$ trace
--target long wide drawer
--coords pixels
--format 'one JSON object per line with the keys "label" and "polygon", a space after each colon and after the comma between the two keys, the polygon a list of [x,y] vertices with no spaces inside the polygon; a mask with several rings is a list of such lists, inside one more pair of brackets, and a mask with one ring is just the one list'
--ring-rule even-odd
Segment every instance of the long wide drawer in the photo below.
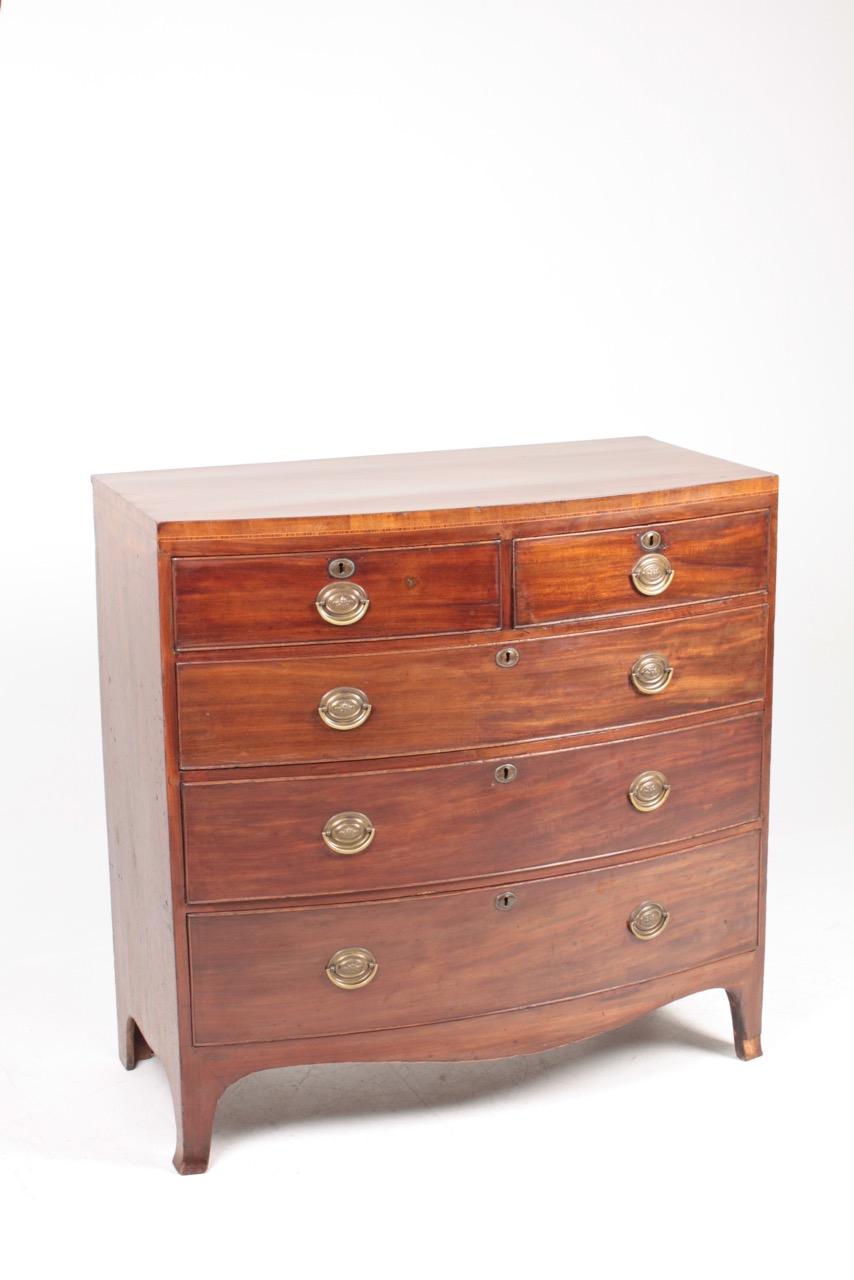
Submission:
{"label": "long wide drawer", "polygon": [[[342,774],[204,782],[185,781],[182,788],[188,901],[195,903],[373,891],[511,873],[684,839],[759,818],[762,716],[753,714],[694,728],[648,734],[623,741],[463,763]],[[633,782],[653,770],[664,779],[658,807],[636,809],[629,796]]]}
{"label": "long wide drawer", "polygon": [[514,544],[514,578],[515,620],[517,625],[542,624],[566,619],[673,606],[766,590],[768,582],[768,511],[753,511],[699,519],[673,521],[572,534],[517,539]]}
{"label": "long wide drawer", "polygon": [[494,629],[501,625],[497,542],[424,547],[347,550],[346,554],[311,552],[284,555],[176,558],[173,570],[175,636],[177,649],[266,645],[360,639]]}
{"label": "long wide drawer", "polygon": [[[514,639],[515,666],[498,644],[351,652],[338,655],[293,655],[280,659],[181,663],[177,671],[180,753],[182,768],[330,761],[414,754],[519,742],[647,721],[763,698],[767,609],[760,606],[665,622],[567,636]],[[634,686],[631,672],[648,658],[654,670],[662,657],[672,674],[667,685],[651,697]],[[338,716],[340,723],[363,721],[345,732],[326,723],[320,711],[324,705],[327,719]]]}
{"label": "long wide drawer", "polygon": [[[194,914],[188,917],[194,1038],[198,1046],[289,1039],[430,1023],[539,1004],[650,979],[757,946],[759,835],[751,833],[716,844],[628,865],[503,886],[373,902],[248,912]],[[636,929],[654,934],[638,939],[628,925],[634,919]],[[364,983],[343,989],[332,981]]]}

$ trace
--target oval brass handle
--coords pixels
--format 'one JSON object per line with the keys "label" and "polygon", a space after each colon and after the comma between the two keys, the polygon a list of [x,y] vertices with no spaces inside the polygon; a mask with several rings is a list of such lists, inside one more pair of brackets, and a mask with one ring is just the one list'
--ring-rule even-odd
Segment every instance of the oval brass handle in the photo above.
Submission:
{"label": "oval brass handle", "polygon": [[641,773],[632,781],[628,794],[631,803],[638,811],[645,812],[655,810],[665,803],[671,791],[671,787],[664,774],[655,770],[649,770]]}
{"label": "oval brass handle", "polygon": [[353,811],[345,811],[334,815],[327,822],[322,832],[322,839],[332,852],[342,855],[354,855],[366,850],[374,839],[375,829],[367,816],[362,813]]}
{"label": "oval brass handle", "polygon": [[347,990],[363,987],[372,982],[378,972],[378,964],[374,956],[369,950],[359,947],[350,947],[338,950],[328,961],[325,971],[328,978],[337,987]]}
{"label": "oval brass handle", "polygon": [[673,669],[664,655],[657,653],[648,653],[640,656],[632,666],[630,674],[633,685],[640,693],[652,695],[660,692],[667,688],[673,675]]}
{"label": "oval brass handle", "polygon": [[630,930],[634,936],[640,940],[648,940],[660,935],[667,926],[670,916],[661,904],[649,900],[638,905],[632,912],[627,923]]}
{"label": "oval brass handle", "polygon": [[641,556],[632,569],[631,576],[633,584],[640,593],[649,596],[655,596],[662,593],[670,586],[675,572],[669,560],[663,554],[655,552]]}
{"label": "oval brass handle", "polygon": [[335,581],[326,585],[318,592],[315,602],[317,610],[323,620],[332,625],[347,626],[358,622],[368,610],[370,601],[366,591],[357,583],[346,581]]}
{"label": "oval brass handle", "polygon": [[361,689],[350,687],[338,687],[326,692],[321,699],[318,708],[318,712],[323,722],[331,728],[338,730],[350,730],[363,724],[371,714],[372,706],[366,694]]}

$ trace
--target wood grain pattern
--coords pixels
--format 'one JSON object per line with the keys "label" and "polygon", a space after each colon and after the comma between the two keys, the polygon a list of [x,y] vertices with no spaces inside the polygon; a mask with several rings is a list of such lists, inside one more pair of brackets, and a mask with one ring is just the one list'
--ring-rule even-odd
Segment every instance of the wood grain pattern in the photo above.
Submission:
{"label": "wood grain pattern", "polygon": [[[724,988],[730,1000],[736,1051],[746,1061],[759,1052],[762,979],[762,951],[755,949],[660,977],[568,999],[454,1021],[348,1035],[344,1041],[339,1037],[327,1036],[241,1045],[194,1047],[193,1056],[199,1071],[199,1083],[193,1098],[193,1159],[177,1166],[181,1172],[202,1172],[207,1166],[216,1103],[224,1090],[246,1073],[272,1068],[341,1061],[343,1042],[348,1062],[481,1060],[537,1052],[601,1035],[683,997],[712,988]],[[638,1042],[643,1043],[644,1032],[639,1029]]]}
{"label": "wood grain pattern", "polygon": [[153,1051],[159,1056],[175,1088],[179,1071],[178,1003],[172,908],[172,877],[166,792],[166,758],[162,731],[163,711],[156,541],[154,528],[128,519],[122,507],[96,486],[95,512],[102,725],[120,1061],[129,1069]]}
{"label": "wood grain pattern", "polygon": [[[497,643],[420,650],[412,657],[402,648],[362,651],[330,660],[329,655],[179,665],[178,692],[182,768],[343,760],[445,750],[556,736],[603,727],[647,721],[760,698],[764,687],[766,612],[759,607],[647,626],[561,637],[513,639],[522,657],[512,670],[496,666]],[[325,726],[316,711],[324,691],[341,684],[366,691],[374,710],[363,726],[343,733]],[[664,652],[676,671],[667,690],[649,697],[635,692],[628,675],[635,659],[644,652]]]}
{"label": "wood grain pattern", "polygon": [[[271,1068],[342,1061],[342,1042],[349,1062],[460,1061],[493,1060],[511,1055],[532,1054],[601,1034],[690,994],[714,988],[747,992],[761,986],[760,950],[753,949],[659,977],[549,1003],[451,1021],[351,1034],[344,1041],[332,1035],[262,1042],[246,1045],[195,1046],[194,1055],[206,1078],[216,1080],[221,1090],[247,1073]],[[643,1043],[643,1030],[638,1031],[638,1043]]]}
{"label": "wood grain pattern", "polygon": [[[356,1032],[442,1021],[526,1006],[645,980],[756,946],[759,837],[752,833],[716,845],[629,865],[537,881],[507,883],[518,900],[512,911],[496,910],[494,887],[351,905],[189,916],[195,1044],[235,1043]],[[324,974],[326,962],[340,947],[368,947],[378,961],[377,979],[364,988],[342,992]],[[671,915],[667,929],[656,939],[638,942],[626,927],[632,908],[649,899],[661,903]]]}
{"label": "wood grain pattern", "polygon": [[[499,628],[501,621],[497,542],[379,550],[342,546],[337,555],[321,552],[262,557],[177,558],[174,563],[174,606],[176,641],[178,649],[342,641]],[[332,581],[327,565],[343,555],[353,560],[357,568],[351,580],[365,589],[371,602],[365,616],[352,626],[340,627],[324,622],[314,605],[318,591]]]}
{"label": "wood grain pattern", "polygon": [[[543,753],[506,756],[519,772],[510,784],[496,782],[497,760],[366,773],[183,784],[183,801],[188,901],[195,903],[373,891],[504,874],[676,841],[759,818],[762,716],[755,714],[707,725],[594,746],[576,746]],[[368,814],[377,833],[364,854],[337,856],[322,843],[321,832],[329,816],[346,809]],[[641,814],[627,800],[631,779],[648,767],[663,771],[673,786],[662,808]]]}
{"label": "wood grain pattern", "polygon": [[[154,1051],[163,1059],[176,1105],[176,1168],[199,1173],[207,1164],[217,1099],[231,1081],[266,1067],[327,1061],[481,1058],[538,1050],[600,1032],[692,991],[721,986],[730,998],[736,1051],[747,1060],[760,1053],[777,478],[645,438],[567,444],[95,478],[102,681],[120,1048],[126,1067]],[[377,565],[368,629],[344,629],[334,646],[278,612],[276,563],[308,568],[354,548]],[[344,863],[303,843],[329,789],[356,786],[382,820],[370,852]],[[365,991],[339,992],[317,971],[315,954],[334,921],[374,924],[383,950],[380,977]],[[668,551],[683,557],[669,593],[623,609],[613,567],[641,526],[663,528]],[[467,542],[497,549],[497,585],[476,593],[472,629],[437,634],[445,607],[458,619],[466,569],[453,559]],[[337,735],[316,718],[319,694],[342,682],[367,686],[376,708],[365,729]],[[666,933],[652,943],[637,943],[625,929],[628,887],[671,894],[679,909]],[[642,816],[615,798],[617,778],[642,764],[674,774],[668,805]],[[666,693],[644,699],[628,683],[630,662],[646,651],[666,652],[677,672]],[[410,565],[430,546],[417,574],[419,610],[382,567],[403,553]],[[510,885],[524,898],[512,912],[468,912]],[[513,550],[538,563],[513,600]],[[574,580],[586,541],[600,549],[583,589]],[[516,782],[501,789],[488,777],[507,758],[521,767]],[[509,643],[523,654],[517,668],[496,669],[493,654]],[[194,1044],[193,1019],[201,1036],[246,1036],[237,1043]],[[191,988],[189,934],[204,942]],[[173,592],[173,558],[193,563],[187,573]],[[501,630],[474,634],[493,608]],[[213,900],[185,902],[185,869],[191,892]],[[329,995],[345,1013],[328,1022]],[[392,603],[400,629],[384,630]],[[650,843],[632,847],[639,822]],[[437,931],[420,919],[432,903]],[[386,1026],[407,1016],[434,1020]]]}
{"label": "wood grain pattern", "polygon": [[[512,544],[516,539],[571,534],[643,524],[647,529],[661,523],[773,508],[777,479],[771,476],[759,493],[743,487],[712,486],[713,497],[704,490],[686,489],[670,501],[657,494],[634,494],[561,503],[529,504],[513,508],[502,516],[503,509],[463,508],[449,512],[398,512],[390,525],[386,516],[328,517],[320,521],[276,519],[191,523],[157,526],[160,550],[176,557],[193,558],[291,554],[318,551],[338,555],[343,544],[369,549],[450,545],[476,541],[499,541],[502,555],[512,556]],[[504,603],[512,603],[512,574],[502,575]]]}
{"label": "wood grain pattern", "polygon": [[257,537],[287,522],[288,535],[441,527],[449,523],[480,524],[489,519],[568,515],[578,511],[612,509],[614,505],[661,505],[748,493],[767,494],[776,491],[776,476],[641,436],[602,440],[296,462],[105,475],[97,478],[130,506],[158,524],[161,537]]}
{"label": "wood grain pattern", "polygon": [[[570,618],[667,607],[765,590],[767,585],[768,513],[763,510],[696,520],[674,521],[577,534],[518,539],[514,542],[514,584],[515,618],[517,625],[541,624]],[[644,596],[635,589],[630,576],[632,568],[645,551],[639,539],[649,528],[661,535],[660,552],[666,555],[675,570],[671,585],[659,596]]]}

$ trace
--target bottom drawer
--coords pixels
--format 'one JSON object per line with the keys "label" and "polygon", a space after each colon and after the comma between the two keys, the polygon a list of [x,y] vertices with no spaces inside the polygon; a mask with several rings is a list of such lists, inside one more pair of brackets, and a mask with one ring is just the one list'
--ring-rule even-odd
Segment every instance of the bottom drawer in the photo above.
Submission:
{"label": "bottom drawer", "polygon": [[[494,887],[333,906],[189,915],[194,1043],[208,1045],[299,1038],[439,1022],[548,1002],[657,977],[755,947],[757,942],[759,835],[753,832],[686,851],[622,866]],[[652,937],[639,939],[628,928],[633,911],[645,902],[659,904],[667,914],[666,928]],[[357,950],[339,960],[334,974],[342,981],[359,977],[366,966],[369,982],[345,989],[333,983],[326,969],[336,952]],[[638,923],[639,929],[658,923],[652,909]],[[497,905],[499,894],[513,894],[512,906]]]}

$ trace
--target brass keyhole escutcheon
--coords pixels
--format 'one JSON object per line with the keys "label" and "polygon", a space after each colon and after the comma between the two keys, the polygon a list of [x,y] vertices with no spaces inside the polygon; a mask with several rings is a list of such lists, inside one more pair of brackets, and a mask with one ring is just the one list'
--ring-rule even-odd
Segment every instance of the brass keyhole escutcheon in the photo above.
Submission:
{"label": "brass keyhole escutcheon", "polygon": [[672,789],[664,774],[656,770],[647,770],[638,775],[631,783],[628,794],[631,803],[639,812],[647,812],[655,810],[665,803]]}
{"label": "brass keyhole escutcheon", "polygon": [[354,811],[344,811],[334,815],[328,820],[321,834],[324,842],[331,851],[339,855],[350,856],[363,852],[369,847],[375,837],[375,829],[369,818],[364,814]]}
{"label": "brass keyhole escutcheon", "polygon": [[359,621],[367,612],[370,602],[368,596],[363,587],[354,582],[337,583],[333,581],[319,590],[315,602],[317,610],[323,620],[331,625],[338,626],[349,626]]}
{"label": "brass keyhole escutcheon", "polygon": [[350,947],[338,950],[329,960],[325,968],[326,975],[333,984],[342,989],[348,990],[361,988],[372,982],[378,972],[378,964],[371,951],[360,947]]}
{"label": "brass keyhole escutcheon", "polygon": [[653,552],[640,557],[631,571],[632,583],[638,592],[647,596],[655,596],[667,590],[673,579],[675,572],[667,557],[657,552]]}
{"label": "brass keyhole escutcheon", "polygon": [[494,772],[495,781],[502,784],[510,783],[516,779],[518,772],[517,767],[513,764],[508,762],[497,767]]}
{"label": "brass keyhole escutcheon", "polygon": [[632,666],[630,674],[632,682],[636,690],[641,693],[651,695],[661,692],[668,687],[673,675],[673,669],[665,656],[659,653],[648,653],[640,656]]}
{"label": "brass keyhole escutcheon", "polygon": [[338,730],[351,730],[363,724],[371,714],[372,706],[366,694],[361,689],[350,687],[339,687],[325,692],[318,707],[318,713],[323,722],[329,727]]}
{"label": "brass keyhole escutcheon", "polygon": [[657,530],[648,530],[641,535],[639,540],[641,545],[645,550],[650,551],[657,550],[662,544],[662,536]]}
{"label": "brass keyhole escutcheon", "polygon": [[495,909],[503,911],[511,910],[516,905],[517,899],[516,895],[510,891],[503,891],[496,896],[495,901]]}
{"label": "brass keyhole escutcheon", "polygon": [[670,916],[660,903],[648,901],[640,904],[632,911],[627,923],[629,929],[635,937],[641,940],[649,940],[661,934],[667,926]]}
{"label": "brass keyhole escutcheon", "polygon": [[352,559],[345,557],[339,557],[329,562],[328,567],[328,571],[330,576],[337,579],[345,579],[351,577],[355,572],[356,565]]}
{"label": "brass keyhole escutcheon", "polygon": [[507,646],[497,651],[495,659],[497,666],[504,668],[509,668],[513,667],[519,662],[520,656],[519,651],[511,646]]}

